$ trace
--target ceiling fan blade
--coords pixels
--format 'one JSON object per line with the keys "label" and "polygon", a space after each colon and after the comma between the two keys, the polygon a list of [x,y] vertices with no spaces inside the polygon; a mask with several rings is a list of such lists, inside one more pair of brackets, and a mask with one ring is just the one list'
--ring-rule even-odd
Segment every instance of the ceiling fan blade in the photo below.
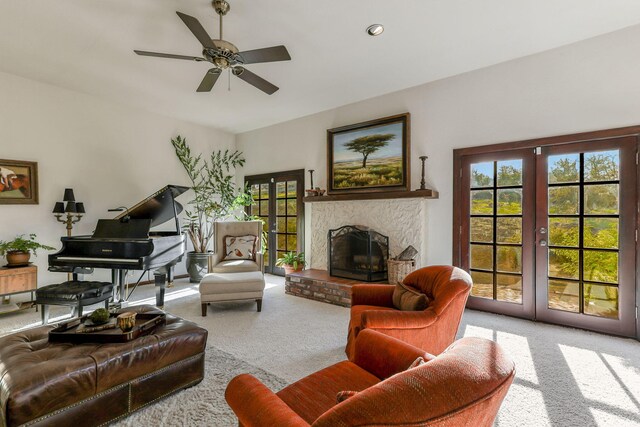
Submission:
{"label": "ceiling fan blade", "polygon": [[190,56],[170,54],[153,52],[146,51],[134,50],[135,53],[142,56],[146,56],[177,59],[189,60],[200,61],[204,61],[204,58]]}
{"label": "ceiling fan blade", "polygon": [[221,73],[221,69],[213,68],[206,73],[202,81],[197,89],[197,92],[207,92],[211,91]]}
{"label": "ceiling fan blade", "polygon": [[176,12],[177,14],[182,20],[189,29],[205,48],[216,48],[207,32],[196,18],[182,13],[180,12]]}
{"label": "ceiling fan blade", "polygon": [[271,83],[251,72],[243,67],[233,67],[233,74],[241,79],[266,93],[270,95],[276,92],[279,88]]}
{"label": "ceiling fan blade", "polygon": [[280,45],[267,48],[258,49],[241,52],[238,53],[243,59],[245,64],[281,61],[292,60],[285,46]]}

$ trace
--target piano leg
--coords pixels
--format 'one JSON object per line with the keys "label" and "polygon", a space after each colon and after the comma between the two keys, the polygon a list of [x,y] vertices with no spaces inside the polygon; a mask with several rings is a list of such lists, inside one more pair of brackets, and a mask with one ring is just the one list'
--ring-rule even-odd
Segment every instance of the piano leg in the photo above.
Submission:
{"label": "piano leg", "polygon": [[[164,271],[158,270],[154,272],[156,299],[156,306],[163,310],[164,306],[165,284],[167,279],[167,275]],[[173,271],[170,268],[169,271]]]}
{"label": "piano leg", "polygon": [[[116,304],[118,307],[122,308],[127,306],[126,300],[126,293],[125,282],[126,270],[114,269],[112,271],[112,282],[118,291],[119,295],[118,296],[118,300]],[[115,303],[115,296],[114,301]]]}
{"label": "piano leg", "polygon": [[167,287],[173,287],[174,281],[174,266],[171,266],[167,267]]}

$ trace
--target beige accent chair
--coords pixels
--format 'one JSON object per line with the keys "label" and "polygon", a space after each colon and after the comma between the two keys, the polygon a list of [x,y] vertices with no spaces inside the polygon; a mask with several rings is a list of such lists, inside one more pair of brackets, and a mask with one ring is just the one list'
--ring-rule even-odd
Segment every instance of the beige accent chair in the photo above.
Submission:
{"label": "beige accent chair", "polygon": [[[215,236],[214,245],[214,252],[209,261],[209,273],[204,276],[200,283],[199,289],[201,297],[202,316],[206,316],[208,305],[213,302],[245,300],[255,300],[257,304],[257,312],[261,311],[265,285],[263,270],[263,257],[261,245],[262,221],[229,221],[227,222],[214,222],[214,229]],[[243,235],[253,235],[257,236],[256,247],[256,261],[250,260],[224,260],[224,236],[241,236]]]}
{"label": "beige accent chair", "polygon": [[[261,235],[263,225],[261,221],[228,221],[226,222],[214,222],[214,253],[209,260],[209,273],[235,273],[239,272],[264,271]],[[256,249],[256,261],[248,260],[233,260],[223,261],[224,255],[224,240],[225,236],[240,236],[242,235],[253,235],[257,236]]]}

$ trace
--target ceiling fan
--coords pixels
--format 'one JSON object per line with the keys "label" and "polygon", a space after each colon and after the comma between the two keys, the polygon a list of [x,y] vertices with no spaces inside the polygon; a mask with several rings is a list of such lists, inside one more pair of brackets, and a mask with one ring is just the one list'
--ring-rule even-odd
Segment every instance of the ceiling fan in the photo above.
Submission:
{"label": "ceiling fan", "polygon": [[176,13],[202,45],[203,49],[202,53],[203,57],[198,57],[134,50],[137,55],[197,61],[198,62],[206,61],[211,63],[215,66],[208,70],[198,88],[197,92],[210,92],[223,70],[228,69],[236,76],[257,88],[270,95],[277,91],[278,87],[248,70],[243,65],[250,64],[290,60],[291,58],[286,48],[282,45],[240,52],[235,45],[223,39],[223,17],[230,11],[230,4],[225,0],[213,0],[212,4],[215,11],[220,17],[220,39],[212,39],[196,18],[180,12]]}

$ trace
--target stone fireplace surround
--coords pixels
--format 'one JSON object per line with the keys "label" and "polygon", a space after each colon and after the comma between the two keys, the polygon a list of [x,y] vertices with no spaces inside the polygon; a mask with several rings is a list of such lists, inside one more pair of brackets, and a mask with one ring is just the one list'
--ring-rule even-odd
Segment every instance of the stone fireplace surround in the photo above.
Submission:
{"label": "stone fireplace surround", "polygon": [[359,225],[368,227],[384,235],[389,237],[389,256],[395,257],[410,244],[418,250],[416,265],[421,267],[421,259],[425,259],[426,241],[426,199],[419,197],[413,198],[391,199],[326,201],[305,204],[309,227],[307,234],[307,258],[310,269],[287,276],[285,282],[285,292],[292,295],[347,307],[351,305],[351,286],[357,282],[353,280],[330,277],[327,271],[328,267],[327,252],[329,230],[338,228],[344,225]]}
{"label": "stone fireplace surround", "polygon": [[312,203],[307,203],[305,207],[307,213],[310,217],[310,229],[307,235],[310,242],[310,251],[307,256],[310,268],[328,270],[327,249],[327,237],[329,229],[336,229],[345,225],[359,225],[368,227],[384,235],[389,237],[389,257],[395,257],[410,244],[419,251],[415,264],[421,267],[421,261],[424,257],[426,248],[426,199],[420,198],[402,199],[332,201]]}

